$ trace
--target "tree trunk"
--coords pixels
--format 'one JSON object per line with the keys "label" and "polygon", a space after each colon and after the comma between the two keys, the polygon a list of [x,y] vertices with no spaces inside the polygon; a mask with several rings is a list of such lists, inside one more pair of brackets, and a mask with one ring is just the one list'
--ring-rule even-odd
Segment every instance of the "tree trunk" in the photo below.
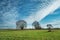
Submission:
{"label": "tree trunk", "polygon": [[51,32],[51,28],[49,26],[48,31],[49,32]]}
{"label": "tree trunk", "polygon": [[21,27],[21,30],[23,30],[23,27]]}

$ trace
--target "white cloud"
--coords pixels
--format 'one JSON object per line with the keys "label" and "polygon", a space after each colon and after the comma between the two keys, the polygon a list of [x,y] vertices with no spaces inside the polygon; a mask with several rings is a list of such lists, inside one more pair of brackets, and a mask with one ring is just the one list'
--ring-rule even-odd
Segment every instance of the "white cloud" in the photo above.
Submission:
{"label": "white cloud", "polygon": [[[58,0],[54,1],[52,4],[48,4],[48,6],[43,8],[43,9],[40,10],[33,14],[32,14],[25,19],[23,20],[27,21],[29,27],[29,24],[33,24],[31,23],[35,21],[35,20],[40,21],[45,17],[50,14],[50,13],[55,11],[56,9],[60,7],[60,3],[59,5],[60,1],[60,0]],[[45,26],[45,28],[46,28],[46,27]]]}
{"label": "white cloud", "polygon": [[53,28],[60,28],[60,20],[56,20],[51,22],[45,24],[45,25],[50,24],[54,25],[53,26]]}
{"label": "white cloud", "polygon": [[30,24],[34,21],[36,21],[34,20],[40,21],[49,14],[54,11],[58,8],[60,7],[60,3],[59,5],[60,1],[60,0],[57,0],[55,1],[51,4],[50,4],[46,7],[38,11],[34,14],[29,16],[29,17],[24,20],[26,20],[28,24]]}
{"label": "white cloud", "polygon": [[[18,17],[18,13],[15,7],[13,8],[9,11],[4,13],[2,18],[4,22],[4,25],[2,23],[2,26],[5,26],[6,26],[7,29],[7,27],[8,25],[8,28],[16,28],[16,24],[15,26],[17,20],[15,19]],[[5,27],[1,27],[4,28],[5,28]]]}

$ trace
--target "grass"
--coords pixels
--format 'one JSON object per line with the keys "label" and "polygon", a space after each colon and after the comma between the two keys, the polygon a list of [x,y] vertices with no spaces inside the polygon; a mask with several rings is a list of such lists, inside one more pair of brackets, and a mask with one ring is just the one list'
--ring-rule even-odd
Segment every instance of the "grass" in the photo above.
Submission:
{"label": "grass", "polygon": [[0,40],[60,40],[60,30],[54,30],[51,32],[46,32],[49,30],[0,30]]}

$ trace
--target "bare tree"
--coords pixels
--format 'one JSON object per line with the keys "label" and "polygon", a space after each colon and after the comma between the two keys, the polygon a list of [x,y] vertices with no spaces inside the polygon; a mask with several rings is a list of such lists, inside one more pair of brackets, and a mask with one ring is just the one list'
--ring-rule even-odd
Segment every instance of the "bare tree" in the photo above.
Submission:
{"label": "bare tree", "polygon": [[36,29],[41,29],[41,27],[38,21],[34,21],[32,24],[35,28]]}
{"label": "bare tree", "polygon": [[25,26],[26,28],[27,26],[27,25],[26,21],[22,20],[20,20],[16,22],[17,27],[15,28],[23,30]]}
{"label": "bare tree", "polygon": [[54,27],[50,24],[47,24],[48,30],[48,32],[51,32],[51,28]]}

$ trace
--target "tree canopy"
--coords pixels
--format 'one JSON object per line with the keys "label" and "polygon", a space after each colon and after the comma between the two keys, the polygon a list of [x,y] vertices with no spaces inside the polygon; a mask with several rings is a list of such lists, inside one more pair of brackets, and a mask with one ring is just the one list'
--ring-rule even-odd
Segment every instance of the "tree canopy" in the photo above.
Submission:
{"label": "tree canopy", "polygon": [[32,24],[35,28],[36,29],[41,29],[41,27],[38,21],[34,21]]}
{"label": "tree canopy", "polygon": [[26,21],[22,20],[20,20],[16,22],[17,27],[15,28],[20,29],[24,29],[22,28],[27,27],[27,25]]}

